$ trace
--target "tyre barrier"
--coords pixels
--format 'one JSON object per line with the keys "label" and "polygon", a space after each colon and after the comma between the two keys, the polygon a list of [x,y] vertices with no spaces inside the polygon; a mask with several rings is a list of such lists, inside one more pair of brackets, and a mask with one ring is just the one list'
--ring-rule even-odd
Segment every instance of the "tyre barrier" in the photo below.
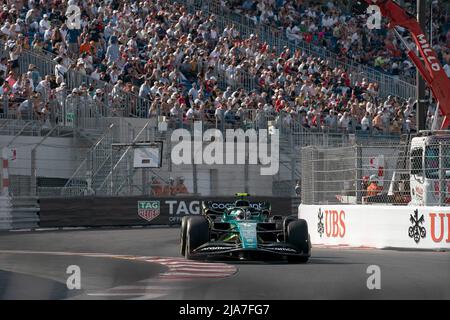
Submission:
{"label": "tyre barrier", "polygon": [[39,207],[38,203],[37,198],[27,197],[12,198],[8,196],[0,196],[0,230],[4,230],[25,229],[34,228],[38,227],[39,217]]}

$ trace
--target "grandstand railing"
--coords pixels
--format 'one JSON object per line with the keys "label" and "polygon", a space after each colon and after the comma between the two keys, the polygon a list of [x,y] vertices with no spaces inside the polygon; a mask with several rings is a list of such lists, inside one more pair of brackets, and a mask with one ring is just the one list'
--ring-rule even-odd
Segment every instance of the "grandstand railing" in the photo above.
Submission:
{"label": "grandstand railing", "polygon": [[[142,190],[138,187],[143,183],[141,175],[133,167],[133,149],[125,147],[113,147],[111,143],[119,141],[114,139],[113,131],[110,125],[109,130],[101,137],[75,171],[64,187],[57,188],[53,186],[38,186],[38,193],[42,196],[48,195],[68,197],[74,196],[93,195],[143,194],[145,187],[141,185]],[[313,131],[304,127],[294,119],[288,123],[283,119],[287,114],[264,113],[247,110],[245,114],[241,115],[241,120],[234,123],[228,123],[203,120],[203,130],[205,131],[211,128],[217,128],[222,131],[228,129],[267,129],[272,126],[280,131],[279,152],[280,156],[279,163],[281,169],[292,174],[284,174],[282,179],[278,176],[273,177],[274,183],[281,183],[291,186],[302,176],[301,165],[302,147],[309,146],[331,147],[348,146],[358,142],[361,136],[356,134],[354,138],[346,132]],[[137,135],[132,134],[123,141],[127,142],[140,140],[151,141],[155,139],[167,141],[173,129],[182,128],[192,130],[195,119],[187,120],[177,124],[169,122],[168,131],[159,133],[154,118],[151,125]],[[373,145],[398,144],[399,137],[391,137],[387,135],[367,136],[361,138],[368,138],[362,143]],[[170,144],[162,161],[167,164],[171,161],[170,156]],[[161,133],[165,136],[155,136]],[[157,175],[159,171],[152,173]],[[294,189],[289,189],[292,193]]]}
{"label": "grandstand railing", "polygon": [[[132,164],[132,155],[134,151],[133,147],[130,145],[123,148],[118,148],[118,150],[113,150],[112,147],[110,152],[111,156],[110,169],[108,173],[104,176],[102,181],[100,181],[95,191],[97,195],[117,195],[121,192],[125,185],[132,185],[129,181],[135,171]],[[136,135],[132,139],[131,143],[135,143],[140,140],[151,141],[150,135],[152,132],[151,125],[154,121],[149,120]]]}
{"label": "grandstand railing", "polygon": [[[415,79],[412,83],[401,78],[383,73],[369,66],[357,63],[351,59],[343,59],[334,53],[325,48],[313,45],[303,41],[291,41],[287,39],[283,31],[274,27],[262,24],[255,24],[253,20],[241,14],[235,13],[228,8],[221,5],[220,1],[186,0],[178,0],[176,1],[186,6],[191,13],[200,10],[206,13],[215,15],[215,21],[220,29],[233,25],[237,27],[241,35],[248,37],[252,34],[258,35],[261,40],[266,42],[280,54],[287,47],[294,53],[299,48],[303,54],[319,57],[328,61],[330,66],[343,68],[351,77],[352,85],[356,82],[361,82],[364,78],[369,82],[378,84],[380,97],[384,97],[391,95],[398,96],[407,99],[416,96]],[[248,74],[241,77],[252,79],[251,75]]]}
{"label": "grandstand railing", "polygon": [[[132,117],[145,117],[146,111],[142,111],[149,109],[151,102],[148,98],[141,97],[134,93],[125,90],[109,83],[99,80],[94,79],[89,75],[83,74],[70,68],[65,75],[64,80],[69,90],[78,88],[84,84],[87,88],[98,89],[102,89],[109,98],[108,102],[113,104],[116,108],[121,110],[121,116]],[[23,52],[19,58],[19,69],[21,73],[26,73],[30,64],[34,64],[42,75],[54,74],[54,69],[57,63],[53,60],[56,56],[49,52],[35,52],[31,50],[23,50]]]}

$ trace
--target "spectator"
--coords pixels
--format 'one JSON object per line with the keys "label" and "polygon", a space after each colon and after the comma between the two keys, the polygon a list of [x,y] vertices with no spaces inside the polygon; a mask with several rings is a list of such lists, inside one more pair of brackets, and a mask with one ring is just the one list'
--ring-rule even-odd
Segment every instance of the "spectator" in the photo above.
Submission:
{"label": "spectator", "polygon": [[[247,38],[240,35],[236,27],[231,25],[219,31],[214,16],[203,12],[189,13],[182,5],[161,1],[156,3],[146,0],[139,4],[125,5],[120,0],[114,10],[100,0],[88,9],[82,8],[83,18],[80,29],[72,29],[58,21],[56,13],[45,4],[37,11],[32,3],[24,4],[25,23],[14,31],[9,20],[0,20],[1,30],[6,38],[10,61],[6,66],[4,91],[9,94],[19,76],[17,59],[26,44],[25,40],[18,40],[19,35],[32,39],[36,48],[56,54],[54,74],[50,82],[68,83],[68,74],[75,72],[113,85],[103,91],[101,100],[94,89],[88,92],[90,101],[103,102],[119,114],[130,116],[123,111],[128,110],[135,115],[149,117],[163,115],[179,118],[181,112],[185,119],[224,122],[233,126],[253,113],[263,127],[268,118],[282,114],[280,119],[287,126],[292,126],[297,122],[312,129],[340,129],[352,132],[357,127],[367,128],[368,119],[374,119],[380,107],[386,107],[386,112],[379,126],[382,133],[398,122],[406,129],[405,117],[397,117],[398,112],[405,110],[401,102],[388,99],[387,103],[379,97],[378,84],[364,80],[352,86],[347,70],[331,67],[327,61],[307,55],[300,50],[293,51],[284,47],[280,54],[254,34]],[[307,10],[301,2],[248,1],[239,10],[243,13],[251,7],[259,22],[290,28],[289,37],[298,36],[298,41],[311,37],[312,42],[320,42],[333,49],[333,43],[346,48],[346,54],[361,55],[364,36],[357,36],[357,18],[350,21],[333,1],[327,7],[312,6]],[[46,79],[33,65],[26,76],[31,81],[31,92],[40,91],[45,103],[54,92]],[[59,101],[67,99],[70,111],[79,97],[77,92],[67,92],[65,99],[58,88]],[[387,56],[377,52],[378,62],[382,68]],[[374,35],[369,41],[382,41],[381,37]],[[45,30],[43,36],[38,32],[42,25]],[[389,66],[401,65],[396,61],[391,61]],[[246,83],[246,90],[237,86]],[[51,29],[50,36],[44,34]]]}
{"label": "spectator", "polygon": [[169,177],[169,179],[168,184],[165,185],[163,189],[163,195],[166,196],[171,196],[176,195],[176,188],[174,183],[175,183],[174,179],[171,177]]}
{"label": "spectator", "polygon": [[175,186],[175,191],[173,192],[177,195],[189,194],[187,193],[189,193],[187,188],[184,183],[184,179],[183,177],[179,177]]}
{"label": "spectator", "polygon": [[151,195],[157,197],[161,197],[159,196],[163,195],[163,188],[162,188],[160,180],[155,176],[152,177],[151,186]]}
{"label": "spectator", "polygon": [[361,130],[366,131],[370,131],[371,129],[372,119],[371,121],[370,113],[368,112],[366,112],[365,115],[361,121]]}
{"label": "spectator", "polygon": [[367,196],[375,196],[381,193],[382,189],[383,188],[378,185],[378,177],[375,175],[371,175],[369,180],[369,184],[367,188]]}
{"label": "spectator", "polygon": [[144,98],[148,98],[150,94],[151,89],[150,84],[150,83],[149,79],[146,78],[141,86],[139,90],[139,97]]}
{"label": "spectator", "polygon": [[[374,32],[366,27],[366,15],[358,16],[346,10],[349,8],[338,1],[332,0],[328,1],[326,5],[320,5],[305,1],[284,1],[277,3],[273,1],[261,1],[256,4],[252,1],[240,0],[221,0],[223,8],[246,16],[256,24],[265,24],[272,27],[271,33],[276,33],[279,29],[283,30],[287,39],[294,42],[303,41],[327,48],[342,58],[355,60],[361,63],[373,66],[383,72],[409,79],[414,77],[415,70],[407,59],[405,50],[398,50],[399,46],[392,34],[384,31]],[[448,38],[448,28],[449,18],[445,10],[439,6],[433,6],[433,20],[442,22],[434,27],[433,38],[438,55],[444,56],[449,53]],[[416,5],[416,0],[405,0],[404,6],[411,14],[415,15]],[[407,67],[399,67],[406,61]]]}
{"label": "spectator", "polygon": [[33,108],[33,104],[35,103],[36,97],[34,96],[30,97],[32,98],[27,99],[20,104],[18,108],[20,119],[24,120],[28,120],[32,118]]}

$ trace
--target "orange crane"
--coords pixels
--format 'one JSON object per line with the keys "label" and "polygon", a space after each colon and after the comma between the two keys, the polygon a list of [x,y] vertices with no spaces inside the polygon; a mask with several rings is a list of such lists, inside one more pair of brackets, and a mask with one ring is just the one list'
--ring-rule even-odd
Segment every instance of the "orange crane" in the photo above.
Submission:
{"label": "orange crane", "polygon": [[[367,5],[377,5],[380,9],[382,15],[390,20],[388,27],[393,30],[405,45],[407,49],[407,54],[416,67],[423,78],[426,82],[438,104],[439,110],[444,118],[441,127],[442,131],[450,127],[450,81],[440,63],[436,53],[431,46],[425,34],[416,18],[410,14],[397,3],[392,0],[362,0],[357,2],[360,7],[364,1],[367,9]],[[423,63],[416,53],[408,46],[406,42],[396,29],[398,26],[407,30],[411,33],[419,52],[424,61]]]}

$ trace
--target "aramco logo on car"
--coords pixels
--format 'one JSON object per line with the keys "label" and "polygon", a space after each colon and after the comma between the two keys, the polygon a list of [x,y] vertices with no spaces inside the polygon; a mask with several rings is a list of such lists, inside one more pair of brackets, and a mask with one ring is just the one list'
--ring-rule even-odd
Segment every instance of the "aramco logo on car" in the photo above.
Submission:
{"label": "aramco logo on car", "polygon": [[160,215],[160,202],[158,201],[138,201],[138,215],[142,218],[150,222],[151,221]]}

